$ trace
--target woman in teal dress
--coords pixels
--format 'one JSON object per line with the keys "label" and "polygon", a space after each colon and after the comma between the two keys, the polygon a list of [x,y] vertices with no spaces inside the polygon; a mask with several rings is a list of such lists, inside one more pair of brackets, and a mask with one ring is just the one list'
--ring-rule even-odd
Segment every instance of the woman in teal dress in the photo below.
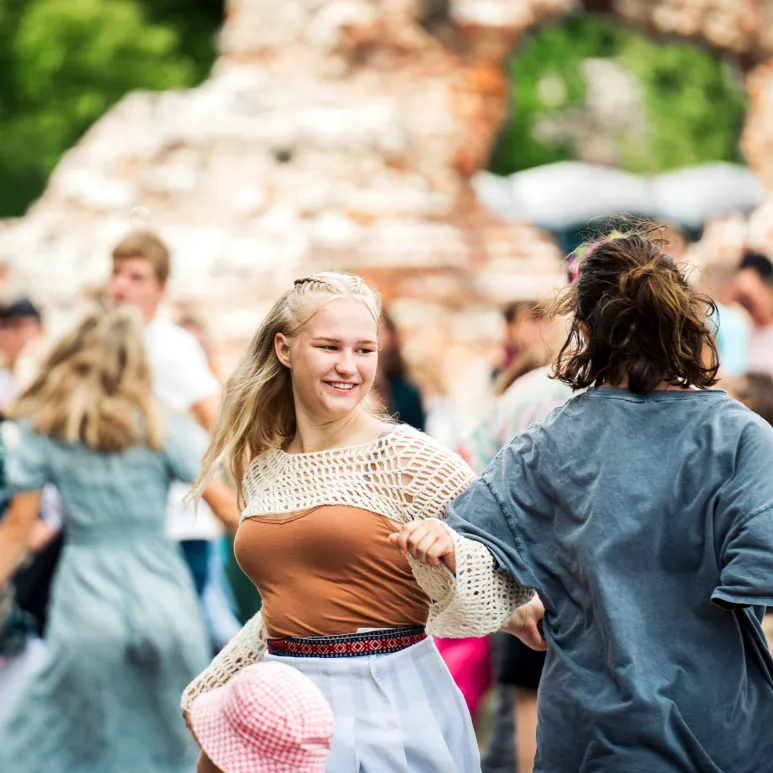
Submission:
{"label": "woman in teal dress", "polygon": [[[0,526],[0,587],[8,580],[24,553],[44,485],[54,483],[61,494],[67,515],[66,543],[54,583],[46,638],[47,658],[0,733],[0,772],[5,773],[192,773],[197,753],[179,710],[179,694],[210,658],[192,582],[176,546],[164,536],[164,517],[168,488],[174,479],[189,483],[197,476],[202,449],[188,417],[157,416],[143,344],[141,323],[129,309],[91,315],[53,350],[37,379],[20,399],[14,415],[21,420],[8,452],[7,477],[15,496]],[[226,522],[238,521],[235,499],[221,481],[209,490],[207,501]]]}

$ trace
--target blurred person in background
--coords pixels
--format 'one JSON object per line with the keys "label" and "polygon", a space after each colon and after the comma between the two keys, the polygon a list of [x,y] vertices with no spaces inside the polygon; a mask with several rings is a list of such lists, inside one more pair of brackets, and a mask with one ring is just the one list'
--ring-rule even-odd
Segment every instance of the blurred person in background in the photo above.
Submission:
{"label": "blurred person in background", "polygon": [[[736,381],[728,390],[732,395],[766,421],[773,427],[773,377],[763,373],[751,373]],[[769,646],[773,646],[773,611],[768,610],[763,624],[768,638]]]}
{"label": "blurred person in background", "polygon": [[423,360],[413,370],[416,384],[420,391],[422,404],[425,416],[425,433],[451,450],[455,449],[461,438],[461,431],[458,414],[439,368]]}
{"label": "blurred person in background", "polygon": [[734,271],[732,267],[715,262],[704,266],[700,273],[700,287],[715,300],[717,311],[715,323],[715,336],[720,358],[720,371],[722,378],[743,376],[747,369],[749,338],[751,326],[749,315],[735,300],[734,281]]}
{"label": "blurred person in background", "polygon": [[204,354],[211,373],[221,385],[225,382],[226,376],[222,371],[217,354],[217,348],[210,327],[204,317],[197,313],[186,311],[178,317],[177,322],[178,326],[189,333],[195,338]]}
{"label": "blurred person in background", "polygon": [[729,391],[735,397],[773,426],[773,377],[765,373],[749,373],[737,381]]}
{"label": "blurred person in background", "polygon": [[[493,636],[491,641],[478,638],[437,640],[439,650],[466,699],[471,715],[476,718],[480,705],[492,679],[492,648],[495,656],[497,681],[504,684],[495,713],[495,730],[488,747],[489,753],[483,760],[484,769],[512,771],[514,767],[512,690],[516,688],[519,709],[518,728],[518,748],[530,765],[523,770],[530,770],[535,744],[531,739],[536,731],[536,685],[544,656],[523,644],[517,639],[501,632]],[[537,333],[530,347],[522,351],[497,380],[498,388],[504,388],[508,398],[499,396],[490,411],[468,437],[455,447],[476,473],[480,473],[502,447],[516,434],[542,415],[539,410],[545,406],[544,414],[571,395],[570,390],[549,378],[549,366],[565,335],[564,323],[547,323],[538,317],[535,306],[531,309]],[[541,370],[534,384],[527,383],[517,390],[509,390],[535,368]],[[512,649],[522,658],[517,667],[510,665],[514,657]],[[502,675],[505,671],[517,681],[505,681]],[[501,666],[502,658],[507,658],[509,665]],[[527,676],[525,669],[535,663]]]}
{"label": "blurred person in background", "polygon": [[171,256],[165,244],[155,233],[148,231],[133,231],[123,238],[112,250],[112,271],[107,283],[107,297],[114,305],[129,304],[139,309],[145,321],[144,336],[156,394],[163,404],[173,409],[189,412],[204,429],[209,430],[214,424],[220,400],[220,384],[210,371],[206,357],[199,344],[192,335],[157,312],[165,297],[167,284],[171,271]]}
{"label": "blurred person in background", "polygon": [[[43,661],[45,648],[36,631],[36,622],[33,616],[19,605],[17,601],[15,583],[11,580],[0,586],[0,727],[1,729],[13,705],[26,688],[28,683]],[[9,423],[4,421],[0,438],[0,522],[5,514],[10,498],[5,471],[6,457],[4,436],[8,431]],[[31,538],[27,546],[28,553],[32,552]]]}
{"label": "blurred person in background", "polygon": [[[542,419],[572,396],[572,388],[551,377],[553,360],[565,338],[566,323],[563,319],[545,325],[542,338],[519,356],[500,377],[498,384],[506,390],[497,398],[489,411],[459,447],[458,452],[479,475],[504,446],[533,423]],[[529,773],[532,769],[536,748],[537,714],[537,691],[545,659],[545,653],[529,648],[515,637],[501,631],[490,638],[496,692],[492,732],[482,756],[482,773]]]}
{"label": "blurred person in background", "polygon": [[[168,248],[155,233],[145,230],[129,232],[114,248],[112,254],[112,271],[107,286],[108,300],[115,305],[127,304],[139,308],[145,323],[144,338],[156,396],[166,408],[191,414],[202,429],[202,443],[216,419],[222,386],[212,372],[202,347],[193,335],[157,312],[165,296],[171,269],[171,258]],[[193,507],[182,502],[189,490],[183,483],[171,486],[167,514],[167,526],[170,536],[178,540],[194,579],[195,586],[200,597],[207,595],[207,603],[202,602],[214,649],[219,649],[240,626],[232,611],[231,601],[218,583],[210,584],[212,562],[221,560],[215,546],[222,536],[222,529],[213,516],[202,507],[197,518]]]}
{"label": "blurred person in background", "polygon": [[[4,585],[24,555],[45,484],[55,482],[64,502],[67,521],[66,540],[54,583],[44,662],[15,706],[0,738],[0,769],[5,773],[148,773],[191,773],[196,756],[178,708],[179,692],[207,661],[208,649],[193,585],[177,548],[164,534],[164,510],[172,480],[192,481],[198,473],[204,443],[191,418],[157,408],[143,339],[142,322],[134,308],[92,313],[52,348],[38,375],[11,410],[20,423],[17,443],[8,449],[7,474],[12,500],[0,526],[0,586]],[[204,497],[223,519],[234,525],[239,517],[229,486],[214,478]]]}
{"label": "blurred person in background", "polygon": [[[0,373],[0,420],[21,392],[34,378],[46,348],[45,332],[41,312],[28,297],[21,297],[0,307],[0,354],[3,358]],[[32,616],[38,637],[44,634],[51,582],[62,546],[62,512],[61,501],[54,486],[47,486],[44,493],[40,516],[35,522],[30,541],[30,553],[14,579],[16,602],[22,610]]]}
{"label": "blurred person in background", "polygon": [[498,379],[522,354],[540,342],[542,336],[540,321],[534,313],[537,306],[535,301],[519,301],[508,304],[502,312],[505,325],[505,334],[501,358],[494,370],[494,380]]}
{"label": "blurred person in background", "polygon": [[[233,551],[234,535],[226,533],[214,542],[210,563],[210,573],[211,581],[205,590],[203,600],[207,613],[213,621],[216,633],[215,644],[221,646],[234,635],[240,626],[236,624],[233,614],[223,615],[223,607],[219,598],[233,599],[231,605],[242,625],[262,607],[260,597],[255,587],[239,566]],[[187,311],[178,318],[177,324],[192,335],[199,343],[206,357],[210,371],[220,383],[224,383],[223,375],[218,361],[216,347],[210,328],[202,316]],[[212,514],[207,512],[206,504],[201,502],[195,510],[197,519],[209,520],[210,535],[222,530]],[[193,507],[179,500],[180,509],[187,508],[192,511]]]}
{"label": "blurred person in background", "polygon": [[42,356],[44,334],[42,318],[39,309],[27,298],[20,298],[8,304],[0,307],[0,355],[2,355],[2,367],[0,371],[0,412],[12,402],[36,374],[37,364]]}
{"label": "blurred person in background", "polygon": [[379,327],[379,363],[374,388],[384,405],[387,413],[398,421],[422,431],[425,429],[425,415],[420,391],[409,375],[406,363],[402,355],[398,329],[390,314],[385,309],[381,315]]}
{"label": "blurred person in background", "polygon": [[748,371],[773,374],[773,263],[768,256],[747,249],[744,254],[735,275],[732,287],[732,297],[747,310],[751,318],[752,326],[749,334],[746,366]]}
{"label": "blurred person in background", "polygon": [[517,436],[465,493],[448,506],[445,523],[427,522],[411,530],[404,525],[397,546],[419,559],[427,555],[453,568],[460,534],[484,544],[494,557],[493,572],[504,571],[536,590],[545,604],[544,629],[549,649],[539,693],[539,733],[535,769],[549,773],[580,770],[715,771],[749,772],[766,769],[773,754],[773,661],[764,640],[759,608],[773,603],[773,428],[714,386],[719,359],[707,320],[714,303],[690,286],[677,264],[645,233],[597,242],[583,257],[576,283],[556,302],[555,311],[572,317],[571,330],[555,364],[556,375],[574,390],[587,390]]}

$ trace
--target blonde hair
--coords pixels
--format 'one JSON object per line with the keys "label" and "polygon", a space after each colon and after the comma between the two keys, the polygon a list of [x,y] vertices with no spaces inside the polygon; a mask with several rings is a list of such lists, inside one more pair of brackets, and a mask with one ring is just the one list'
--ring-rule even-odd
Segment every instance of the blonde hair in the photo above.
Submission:
{"label": "blonde hair", "polygon": [[130,259],[139,259],[144,260],[150,264],[159,283],[163,285],[167,282],[171,269],[171,261],[169,251],[166,245],[155,233],[146,230],[132,231],[120,240],[111,253],[113,262]]}
{"label": "blonde hair", "polygon": [[119,452],[143,442],[154,450],[161,449],[162,433],[154,402],[150,370],[146,359],[142,323],[138,311],[132,307],[122,307],[108,312],[97,310],[87,315],[74,330],[55,345],[42,364],[38,375],[9,412],[13,418],[28,418],[35,432],[73,444],[81,442],[92,449],[108,453]]}
{"label": "blonde hair", "polygon": [[[354,275],[324,272],[296,279],[292,288],[283,294],[263,320],[235,371],[226,383],[220,414],[212,435],[209,447],[203,459],[201,472],[193,488],[192,497],[198,498],[221,465],[225,465],[230,476],[239,491],[247,465],[258,456],[292,438],[297,430],[290,370],[279,361],[275,349],[275,336],[281,333],[291,339],[324,306],[338,299],[354,299],[364,303],[377,323],[381,312],[381,304],[377,293],[361,278]],[[366,396],[364,407],[370,411],[371,405]]]}

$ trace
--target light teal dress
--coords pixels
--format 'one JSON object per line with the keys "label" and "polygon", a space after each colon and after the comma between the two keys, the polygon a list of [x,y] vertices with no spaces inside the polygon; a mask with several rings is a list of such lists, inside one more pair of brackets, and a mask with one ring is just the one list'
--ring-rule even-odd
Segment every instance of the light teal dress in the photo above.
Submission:
{"label": "light teal dress", "polygon": [[23,426],[18,449],[9,451],[7,473],[13,491],[38,491],[47,483],[56,484],[66,509],[66,541],[54,581],[46,637],[47,659],[0,733],[0,772],[5,773],[192,773],[198,752],[180,714],[179,697],[186,686],[206,665],[210,657],[192,581],[177,548],[163,533],[168,487],[173,480],[191,482],[198,472],[202,448],[187,417],[166,418],[167,443],[159,453],[139,446],[117,454],[106,454],[36,435]]}

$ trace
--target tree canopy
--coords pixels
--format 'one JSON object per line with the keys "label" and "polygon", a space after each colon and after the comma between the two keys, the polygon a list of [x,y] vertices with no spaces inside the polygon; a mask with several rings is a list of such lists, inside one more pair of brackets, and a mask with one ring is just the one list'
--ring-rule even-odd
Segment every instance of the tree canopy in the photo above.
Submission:
{"label": "tree canopy", "polygon": [[20,215],[42,191],[48,177],[61,156],[89,126],[126,93],[134,89],[161,90],[194,85],[206,76],[214,58],[214,35],[222,19],[222,0],[24,0],[0,0],[0,212],[0,216]]}

